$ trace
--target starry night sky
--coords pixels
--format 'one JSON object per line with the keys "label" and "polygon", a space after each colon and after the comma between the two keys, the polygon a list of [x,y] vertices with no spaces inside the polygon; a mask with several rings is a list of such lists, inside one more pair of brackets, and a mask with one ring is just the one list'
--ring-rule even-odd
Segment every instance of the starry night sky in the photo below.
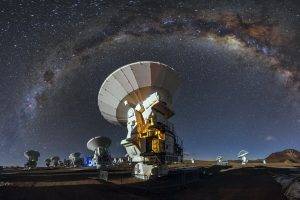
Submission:
{"label": "starry night sky", "polygon": [[77,1],[66,3],[59,1],[1,1],[0,10],[0,148],[0,165],[23,165],[25,158],[22,153],[28,149],[38,150],[41,154],[39,164],[43,166],[43,161],[47,156],[58,155],[63,158],[76,150],[86,155],[90,153],[86,148],[86,142],[92,137],[99,135],[109,136],[113,141],[110,151],[116,156],[124,155],[125,151],[119,141],[126,136],[126,129],[109,124],[100,114],[97,103],[98,91],[105,78],[114,70],[123,65],[141,60],[151,60],[165,63],[178,71],[183,81],[174,101],[176,114],[173,118],[177,133],[184,141],[185,152],[198,159],[214,159],[221,153],[225,159],[235,159],[239,150],[244,149],[250,152],[250,158],[261,158],[273,152],[288,148],[300,149],[300,6],[298,1],[237,1],[106,1]]}

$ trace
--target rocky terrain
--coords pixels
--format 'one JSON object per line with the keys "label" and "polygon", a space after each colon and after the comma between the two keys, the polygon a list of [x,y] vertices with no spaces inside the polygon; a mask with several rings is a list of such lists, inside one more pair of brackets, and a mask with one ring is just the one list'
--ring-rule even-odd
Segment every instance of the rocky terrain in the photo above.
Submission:
{"label": "rocky terrain", "polygon": [[298,182],[290,181],[289,188],[281,183],[286,183],[286,178],[299,173],[300,164],[293,164],[277,163],[264,165],[261,163],[250,163],[245,166],[236,163],[232,163],[228,166],[217,166],[211,161],[197,161],[199,162],[172,167],[168,176],[144,182],[136,179],[131,176],[131,170],[120,171],[116,170],[109,172],[108,181],[106,182],[99,180],[99,172],[94,169],[46,169],[44,168],[32,170],[12,169],[7,168],[3,169],[0,179],[0,200],[29,200],[40,199],[49,200],[70,199],[74,200],[79,199],[95,199],[95,197],[101,197],[101,199],[144,199],[148,200],[153,199],[201,199],[205,200],[216,199],[224,200],[235,199],[251,200],[268,199],[277,200],[290,199],[294,200],[297,194]]}
{"label": "rocky terrain", "polygon": [[99,180],[99,173],[96,169],[86,168],[39,168],[31,170],[15,167],[6,167],[0,170],[0,200],[15,200],[20,199],[27,200],[42,199],[49,200],[70,199],[74,200],[79,199],[95,199],[95,197],[101,197],[101,199],[144,199],[148,200],[153,199],[200,199],[206,200],[215,199],[219,199],[230,200],[228,199],[259,200],[269,199],[276,200],[295,200],[300,199],[300,171],[299,152],[292,149],[282,151],[270,154],[266,159],[267,163],[263,164],[261,159],[251,161],[245,165],[241,165],[240,160],[230,161],[227,166],[217,166],[215,161],[202,161],[198,160],[193,163],[189,162],[174,164],[169,166],[170,171],[168,176],[157,179],[151,180],[145,182],[132,177],[132,169],[124,167],[112,168],[109,172],[107,181]]}
{"label": "rocky terrain", "polygon": [[294,149],[287,149],[282,151],[273,153],[269,155],[266,159],[267,162],[270,163],[300,163],[300,152]]}

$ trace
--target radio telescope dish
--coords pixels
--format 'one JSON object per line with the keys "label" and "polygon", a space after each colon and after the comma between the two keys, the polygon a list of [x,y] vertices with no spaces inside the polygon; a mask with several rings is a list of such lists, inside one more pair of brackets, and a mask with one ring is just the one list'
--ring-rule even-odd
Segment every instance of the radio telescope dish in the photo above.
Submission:
{"label": "radio telescope dish", "polygon": [[250,153],[244,150],[241,150],[238,154],[238,156],[236,156],[242,160],[242,165],[245,165],[248,161],[246,157],[246,155],[247,155]]}
{"label": "radio telescope dish", "polygon": [[79,152],[73,152],[75,153],[71,153],[69,156],[70,160],[72,158],[76,158],[80,157],[81,153]]}
{"label": "radio telescope dish", "polygon": [[40,153],[37,151],[33,150],[29,150],[25,152],[24,151],[24,156],[30,161],[38,161],[38,157],[40,157]]}
{"label": "radio telescope dish", "polygon": [[106,149],[111,145],[111,141],[110,138],[102,136],[98,136],[96,137],[95,137],[91,139],[87,142],[87,148],[92,151],[94,151],[98,148],[100,148],[98,147]]}
{"label": "radio telescope dish", "polygon": [[24,155],[27,159],[27,164],[26,162],[25,167],[29,169],[34,168],[37,166],[37,162],[39,157],[40,157],[40,153],[37,151],[33,150],[29,150],[25,152],[24,151]]}
{"label": "radio telescope dish", "polygon": [[221,163],[222,163],[222,161],[223,157],[221,156],[217,156],[216,160],[218,164]]}
{"label": "radio telescope dish", "polygon": [[51,160],[51,162],[53,167],[57,167],[58,166],[58,162],[60,159],[58,156],[54,156],[50,158]]}
{"label": "radio telescope dish", "polygon": [[242,150],[239,152],[237,157],[240,158],[247,155],[248,154],[250,153],[244,150]]}
{"label": "radio telescope dish", "polygon": [[111,142],[110,138],[102,136],[98,136],[91,139],[87,142],[87,148],[92,151],[94,152],[93,161],[96,164],[97,168],[98,169],[103,168],[107,168],[111,163],[111,157],[109,153],[108,149],[111,144]]}
{"label": "radio telescope dish", "polygon": [[57,156],[54,156],[50,158],[52,162],[53,161],[56,162],[57,160],[57,162],[61,159]]}
{"label": "radio telescope dish", "polygon": [[221,156],[217,156],[216,160],[217,164],[216,162],[217,165],[226,166],[228,165],[228,161],[223,161],[223,157]]}
{"label": "radio telescope dish", "polygon": [[[179,85],[180,81],[178,76],[174,69],[162,63],[150,61],[143,61],[139,62],[133,63],[124,66],[118,69],[108,76],[101,87],[98,96],[98,105],[101,113],[104,118],[111,123],[116,124],[126,125],[127,119],[127,112],[131,104],[132,106],[142,102],[153,93],[156,92],[159,94],[161,101],[170,106],[172,103],[172,97]],[[174,115],[170,109],[169,116]]]}
{"label": "radio telescope dish", "polygon": [[[173,124],[169,122],[169,118],[174,115],[172,107],[172,99],[179,85],[180,81],[179,77],[173,68],[159,62],[147,61],[142,61],[126,65],[112,72],[104,81],[99,91],[98,98],[98,105],[101,113],[104,118],[111,123],[121,125],[127,127],[127,137],[121,141],[121,145],[125,147],[127,153],[132,160],[136,164],[134,168],[134,174],[136,178],[147,179],[151,176],[159,176],[167,174],[167,170],[162,166],[168,163],[182,161],[183,154],[182,143],[175,133]],[[97,148],[94,152],[94,158],[96,159],[106,154],[104,149]],[[100,159],[99,163],[103,162]],[[152,159],[155,157],[159,159]]]}
{"label": "radio telescope dish", "polygon": [[224,158],[221,156],[217,156],[216,160],[219,161],[217,160],[222,160]]}
{"label": "radio telescope dish", "polygon": [[45,159],[45,163],[47,167],[49,167],[51,163],[51,159],[50,158],[46,158],[48,159]]}
{"label": "radio telescope dish", "polygon": [[73,152],[75,153],[71,153],[69,156],[69,157],[71,163],[70,164],[74,167],[79,167],[83,165],[83,158],[80,158],[81,153],[79,152]]}

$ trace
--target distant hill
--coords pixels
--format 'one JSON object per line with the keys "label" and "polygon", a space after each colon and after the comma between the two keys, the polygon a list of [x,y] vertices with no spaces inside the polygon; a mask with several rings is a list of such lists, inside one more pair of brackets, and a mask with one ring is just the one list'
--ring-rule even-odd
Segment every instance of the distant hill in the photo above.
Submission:
{"label": "distant hill", "polygon": [[267,162],[270,163],[280,162],[289,163],[300,163],[300,152],[294,149],[287,149],[282,151],[273,153],[269,155],[266,159]]}

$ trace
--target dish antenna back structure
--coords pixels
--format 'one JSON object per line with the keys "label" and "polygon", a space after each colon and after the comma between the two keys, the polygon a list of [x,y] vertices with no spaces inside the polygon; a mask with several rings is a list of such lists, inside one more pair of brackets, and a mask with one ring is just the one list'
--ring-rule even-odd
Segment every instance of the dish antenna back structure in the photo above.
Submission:
{"label": "dish antenna back structure", "polygon": [[126,65],[118,69],[108,76],[101,86],[98,96],[98,103],[101,114],[109,123],[118,124],[127,127],[127,137],[120,142],[125,147],[128,155],[136,164],[134,173],[137,178],[146,179],[153,175],[159,176],[167,173],[164,166],[166,163],[182,161],[182,143],[175,134],[173,124],[169,122],[169,118],[174,115],[172,108],[172,98],[179,85],[180,81],[176,72],[170,67],[162,63],[150,61],[143,61]]}
{"label": "dish antenna back structure", "polygon": [[53,167],[57,167],[59,164],[59,160],[61,159],[57,156],[54,156],[50,158],[51,160],[51,164]]}
{"label": "dish antenna back structure", "polygon": [[238,153],[237,157],[241,159],[242,163],[242,165],[245,165],[248,161],[246,157],[246,155],[247,155],[250,153],[244,150],[242,150]]}
{"label": "dish antenna back structure", "polygon": [[99,136],[92,138],[87,142],[87,148],[90,150],[94,152],[93,161],[96,164],[97,168],[98,169],[105,168],[111,165],[111,159],[108,148],[111,144],[111,140],[107,137]]}
{"label": "dish antenna back structure", "polygon": [[51,159],[50,158],[46,158],[48,159],[45,159],[45,163],[47,167],[49,167],[51,163]]}
{"label": "dish antenna back structure", "polygon": [[27,159],[27,163],[25,165],[26,168],[31,169],[36,167],[37,165],[38,158],[40,157],[40,153],[37,151],[33,150],[29,150],[25,152],[24,151],[24,155]]}
{"label": "dish antenna back structure", "polygon": [[71,153],[69,156],[71,166],[75,167],[79,167],[83,166],[83,158],[80,157],[81,153],[79,152],[73,152],[75,153]]}

